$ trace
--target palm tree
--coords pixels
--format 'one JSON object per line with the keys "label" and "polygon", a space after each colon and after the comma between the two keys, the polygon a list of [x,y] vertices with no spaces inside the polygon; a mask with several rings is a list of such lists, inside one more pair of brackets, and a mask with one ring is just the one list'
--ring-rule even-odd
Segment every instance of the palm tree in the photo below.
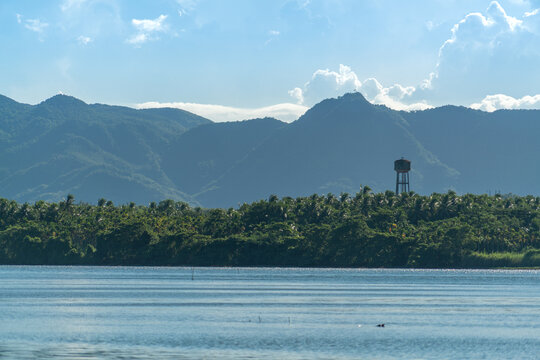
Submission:
{"label": "palm tree", "polygon": [[369,186],[367,186],[367,185],[363,187],[362,190],[362,194],[365,196],[369,194],[372,190]]}

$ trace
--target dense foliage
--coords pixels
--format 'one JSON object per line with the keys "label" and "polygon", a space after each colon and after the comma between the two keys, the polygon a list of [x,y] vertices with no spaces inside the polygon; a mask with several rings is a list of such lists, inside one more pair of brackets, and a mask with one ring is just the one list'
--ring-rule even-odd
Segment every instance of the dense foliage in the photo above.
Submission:
{"label": "dense foliage", "polygon": [[460,196],[453,192],[423,196],[413,193],[405,193],[397,196],[392,192],[372,194],[369,187],[365,187],[353,197],[347,194],[296,198],[271,196],[268,200],[243,205],[236,209],[212,209],[192,208],[186,203],[167,200],[147,206],[127,205],[118,206],[101,198],[96,205],[76,204],[71,194],[61,203],[21,203],[0,199],[0,264],[188,265],[233,266],[398,267],[464,267],[531,266],[540,265],[540,225],[540,197],[493,196],[468,194]]}

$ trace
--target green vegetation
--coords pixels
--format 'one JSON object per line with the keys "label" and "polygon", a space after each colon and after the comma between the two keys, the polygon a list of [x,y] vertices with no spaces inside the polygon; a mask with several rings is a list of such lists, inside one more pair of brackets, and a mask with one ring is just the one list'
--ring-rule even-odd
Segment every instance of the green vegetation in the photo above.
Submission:
{"label": "green vegetation", "polygon": [[540,197],[494,196],[468,194],[460,196],[453,192],[423,196],[413,193],[397,195],[390,191],[374,194],[365,186],[361,192],[353,196],[346,194],[281,199],[273,195],[267,200],[243,205],[236,209],[212,209],[192,208],[186,203],[167,200],[147,206],[127,205],[116,206],[110,201],[101,198],[96,205],[76,204],[71,194],[61,203],[37,202],[33,205],[0,199],[0,264],[58,264],[257,266],[375,267],[459,268],[464,267],[525,267],[540,266]]}
{"label": "green vegetation", "polygon": [[37,105],[23,105],[0,95],[0,186],[3,196],[23,202],[40,200],[60,201],[67,192],[76,193],[79,200],[94,201],[99,197],[104,196],[118,202],[134,201],[140,203],[147,203],[154,199],[172,198],[197,204],[193,198],[167,181],[160,164],[161,157],[173,142],[190,129],[206,124],[212,121],[178,109],[157,109],[137,110],[125,107],[95,104],[89,105],[75,98],[63,95],[57,95]]}

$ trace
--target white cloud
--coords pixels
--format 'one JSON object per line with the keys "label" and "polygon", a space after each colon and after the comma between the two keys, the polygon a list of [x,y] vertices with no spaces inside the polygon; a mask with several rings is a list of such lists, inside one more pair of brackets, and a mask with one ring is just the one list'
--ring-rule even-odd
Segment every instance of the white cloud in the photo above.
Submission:
{"label": "white cloud", "polygon": [[299,100],[309,105],[312,105],[326,98],[336,97],[348,92],[356,91],[360,88],[361,84],[356,75],[351,69],[350,67],[340,64],[338,72],[332,71],[328,69],[320,69],[314,72],[310,81],[307,82],[302,89],[298,88],[289,91],[289,94]]}
{"label": "white cloud", "polygon": [[92,42],[92,39],[89,37],[81,35],[77,39],[78,42],[83,45],[87,45],[88,43]]}
{"label": "white cloud", "polygon": [[528,12],[524,14],[523,24],[523,28],[532,33],[538,36],[540,36],[540,9],[535,9],[534,11]]}
{"label": "white cloud", "polygon": [[432,107],[424,101],[412,102],[404,102],[408,97],[409,99],[416,90],[414,87],[395,84],[389,87],[384,87],[376,78],[369,78],[361,82],[358,78],[357,74],[348,66],[340,64],[338,72],[327,69],[321,69],[314,72],[310,81],[305,84],[303,88],[296,87],[288,92],[290,96],[296,99],[299,104],[305,104],[310,106],[326,98],[337,97],[349,92],[360,92],[371,102],[375,104],[381,104],[397,110],[419,110]]}
{"label": "white cloud", "polygon": [[522,28],[523,21],[507,15],[505,11],[497,1],[492,1],[486,11],[486,15],[479,13],[471,13],[452,27],[451,32],[451,37],[443,43],[439,51],[440,60],[444,60],[447,51],[451,51],[450,47],[454,46],[461,50],[482,47],[492,47],[498,45],[492,41],[502,34],[510,32],[514,32]]}
{"label": "white cloud", "polygon": [[168,32],[168,27],[165,21],[167,19],[167,15],[161,15],[157,18],[152,20],[150,19],[132,19],[132,24],[138,32],[127,40],[128,43],[136,45],[139,45],[148,41],[159,39],[155,34],[161,32]]}
{"label": "white cloud", "polygon": [[293,89],[288,91],[288,93],[289,95],[297,100],[297,104],[302,104],[304,103],[303,90],[300,88],[297,87]]}
{"label": "white cloud", "polygon": [[[340,65],[338,72],[327,69],[316,70],[311,79],[301,87],[290,90],[289,94],[301,104],[311,105],[325,98],[336,97],[348,92],[359,91],[372,103],[385,105],[394,109],[407,110],[422,109],[450,103],[461,105],[468,105],[475,100],[480,100],[473,106],[490,111],[500,108],[525,108],[540,107],[535,95],[517,99],[509,95],[525,93],[537,94],[540,81],[538,62],[540,55],[540,9],[527,12],[519,18],[508,15],[497,1],[492,1],[484,13],[470,13],[452,27],[449,38],[439,47],[438,61],[433,71],[429,73],[428,77],[415,86],[406,86],[399,84],[385,86],[373,77],[360,81],[356,73],[348,66]],[[427,29],[432,28],[433,23],[427,23]],[[508,95],[497,95],[485,96],[492,93]]]}
{"label": "white cloud", "polygon": [[149,40],[149,36],[147,34],[143,33],[139,33],[134,35],[127,40],[127,42],[131,44],[138,45],[146,42]]}
{"label": "white cloud", "polygon": [[389,87],[385,87],[374,78],[367,78],[362,84],[359,90],[361,92],[365,95],[368,100],[375,104],[385,105],[390,108],[397,110],[411,111],[416,110],[424,110],[433,107],[425,101],[413,102],[408,101],[404,102],[403,100],[410,98],[416,90],[416,88],[411,86],[405,87],[399,84],[395,84]]}
{"label": "white cloud", "polygon": [[29,19],[24,22],[25,29],[26,28],[32,31],[39,33],[43,33],[43,32],[49,25],[50,24],[40,21],[42,20],[36,19]]}
{"label": "white cloud", "polygon": [[536,9],[530,12],[526,12],[524,15],[525,18],[537,15],[540,11],[540,9]]}
{"label": "white cloud", "polygon": [[482,110],[490,112],[495,111],[501,109],[536,109],[540,108],[540,94],[533,96],[525,96],[521,98],[515,98],[507,95],[501,94],[487,95],[482,101],[478,103],[474,103],[470,105],[471,108],[476,109]]}
{"label": "white cloud", "polygon": [[452,102],[466,105],[473,99],[480,99],[491,93],[537,93],[536,85],[540,79],[537,63],[540,55],[540,18],[537,11],[526,12],[519,18],[508,15],[497,1],[492,1],[484,13],[470,13],[452,27],[450,38],[445,41],[439,50],[439,60],[433,75],[426,82],[428,91],[416,94],[436,103]]}
{"label": "white cloud", "polygon": [[358,91],[362,90],[362,93],[367,99],[372,100],[383,95],[385,90],[381,83],[376,79],[374,78],[369,78],[365,80],[363,84],[359,85],[357,88]]}
{"label": "white cloud", "polygon": [[137,29],[142,32],[148,32],[165,31],[165,27],[164,22],[168,16],[164,15],[160,15],[159,17],[153,20],[147,19],[140,20],[138,19],[132,19],[132,25]]}
{"label": "white cloud", "polygon": [[17,23],[23,25],[25,28],[38,34],[38,38],[40,42],[44,40],[44,33],[45,29],[49,26],[49,24],[45,22],[43,22],[39,19],[24,19],[23,15],[17,13],[16,15]]}
{"label": "white cloud", "polygon": [[269,35],[273,36],[277,36],[280,35],[280,31],[276,30],[270,30],[269,33]]}
{"label": "white cloud", "polygon": [[299,104],[283,103],[265,107],[255,108],[241,108],[209,104],[204,104],[177,102],[164,103],[156,102],[147,102],[135,105],[137,109],[157,108],[176,108],[185,110],[207,118],[216,122],[235,121],[239,121],[249,119],[265,117],[273,117],[286,122],[291,122],[297,119],[307,111],[308,107]]}

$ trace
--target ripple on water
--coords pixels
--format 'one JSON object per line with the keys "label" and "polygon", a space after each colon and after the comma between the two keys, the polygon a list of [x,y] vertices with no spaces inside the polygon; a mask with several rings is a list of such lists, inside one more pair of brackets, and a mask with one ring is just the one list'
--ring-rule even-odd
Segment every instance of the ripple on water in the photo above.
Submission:
{"label": "ripple on water", "polygon": [[[540,271],[430,270],[301,269],[171,268],[0,266],[0,358],[79,359],[146,359],[150,358],[199,359],[221,358],[242,359],[320,359],[447,358],[533,358],[540,345],[538,334],[540,329]],[[376,328],[378,323],[386,323],[385,328]]]}

